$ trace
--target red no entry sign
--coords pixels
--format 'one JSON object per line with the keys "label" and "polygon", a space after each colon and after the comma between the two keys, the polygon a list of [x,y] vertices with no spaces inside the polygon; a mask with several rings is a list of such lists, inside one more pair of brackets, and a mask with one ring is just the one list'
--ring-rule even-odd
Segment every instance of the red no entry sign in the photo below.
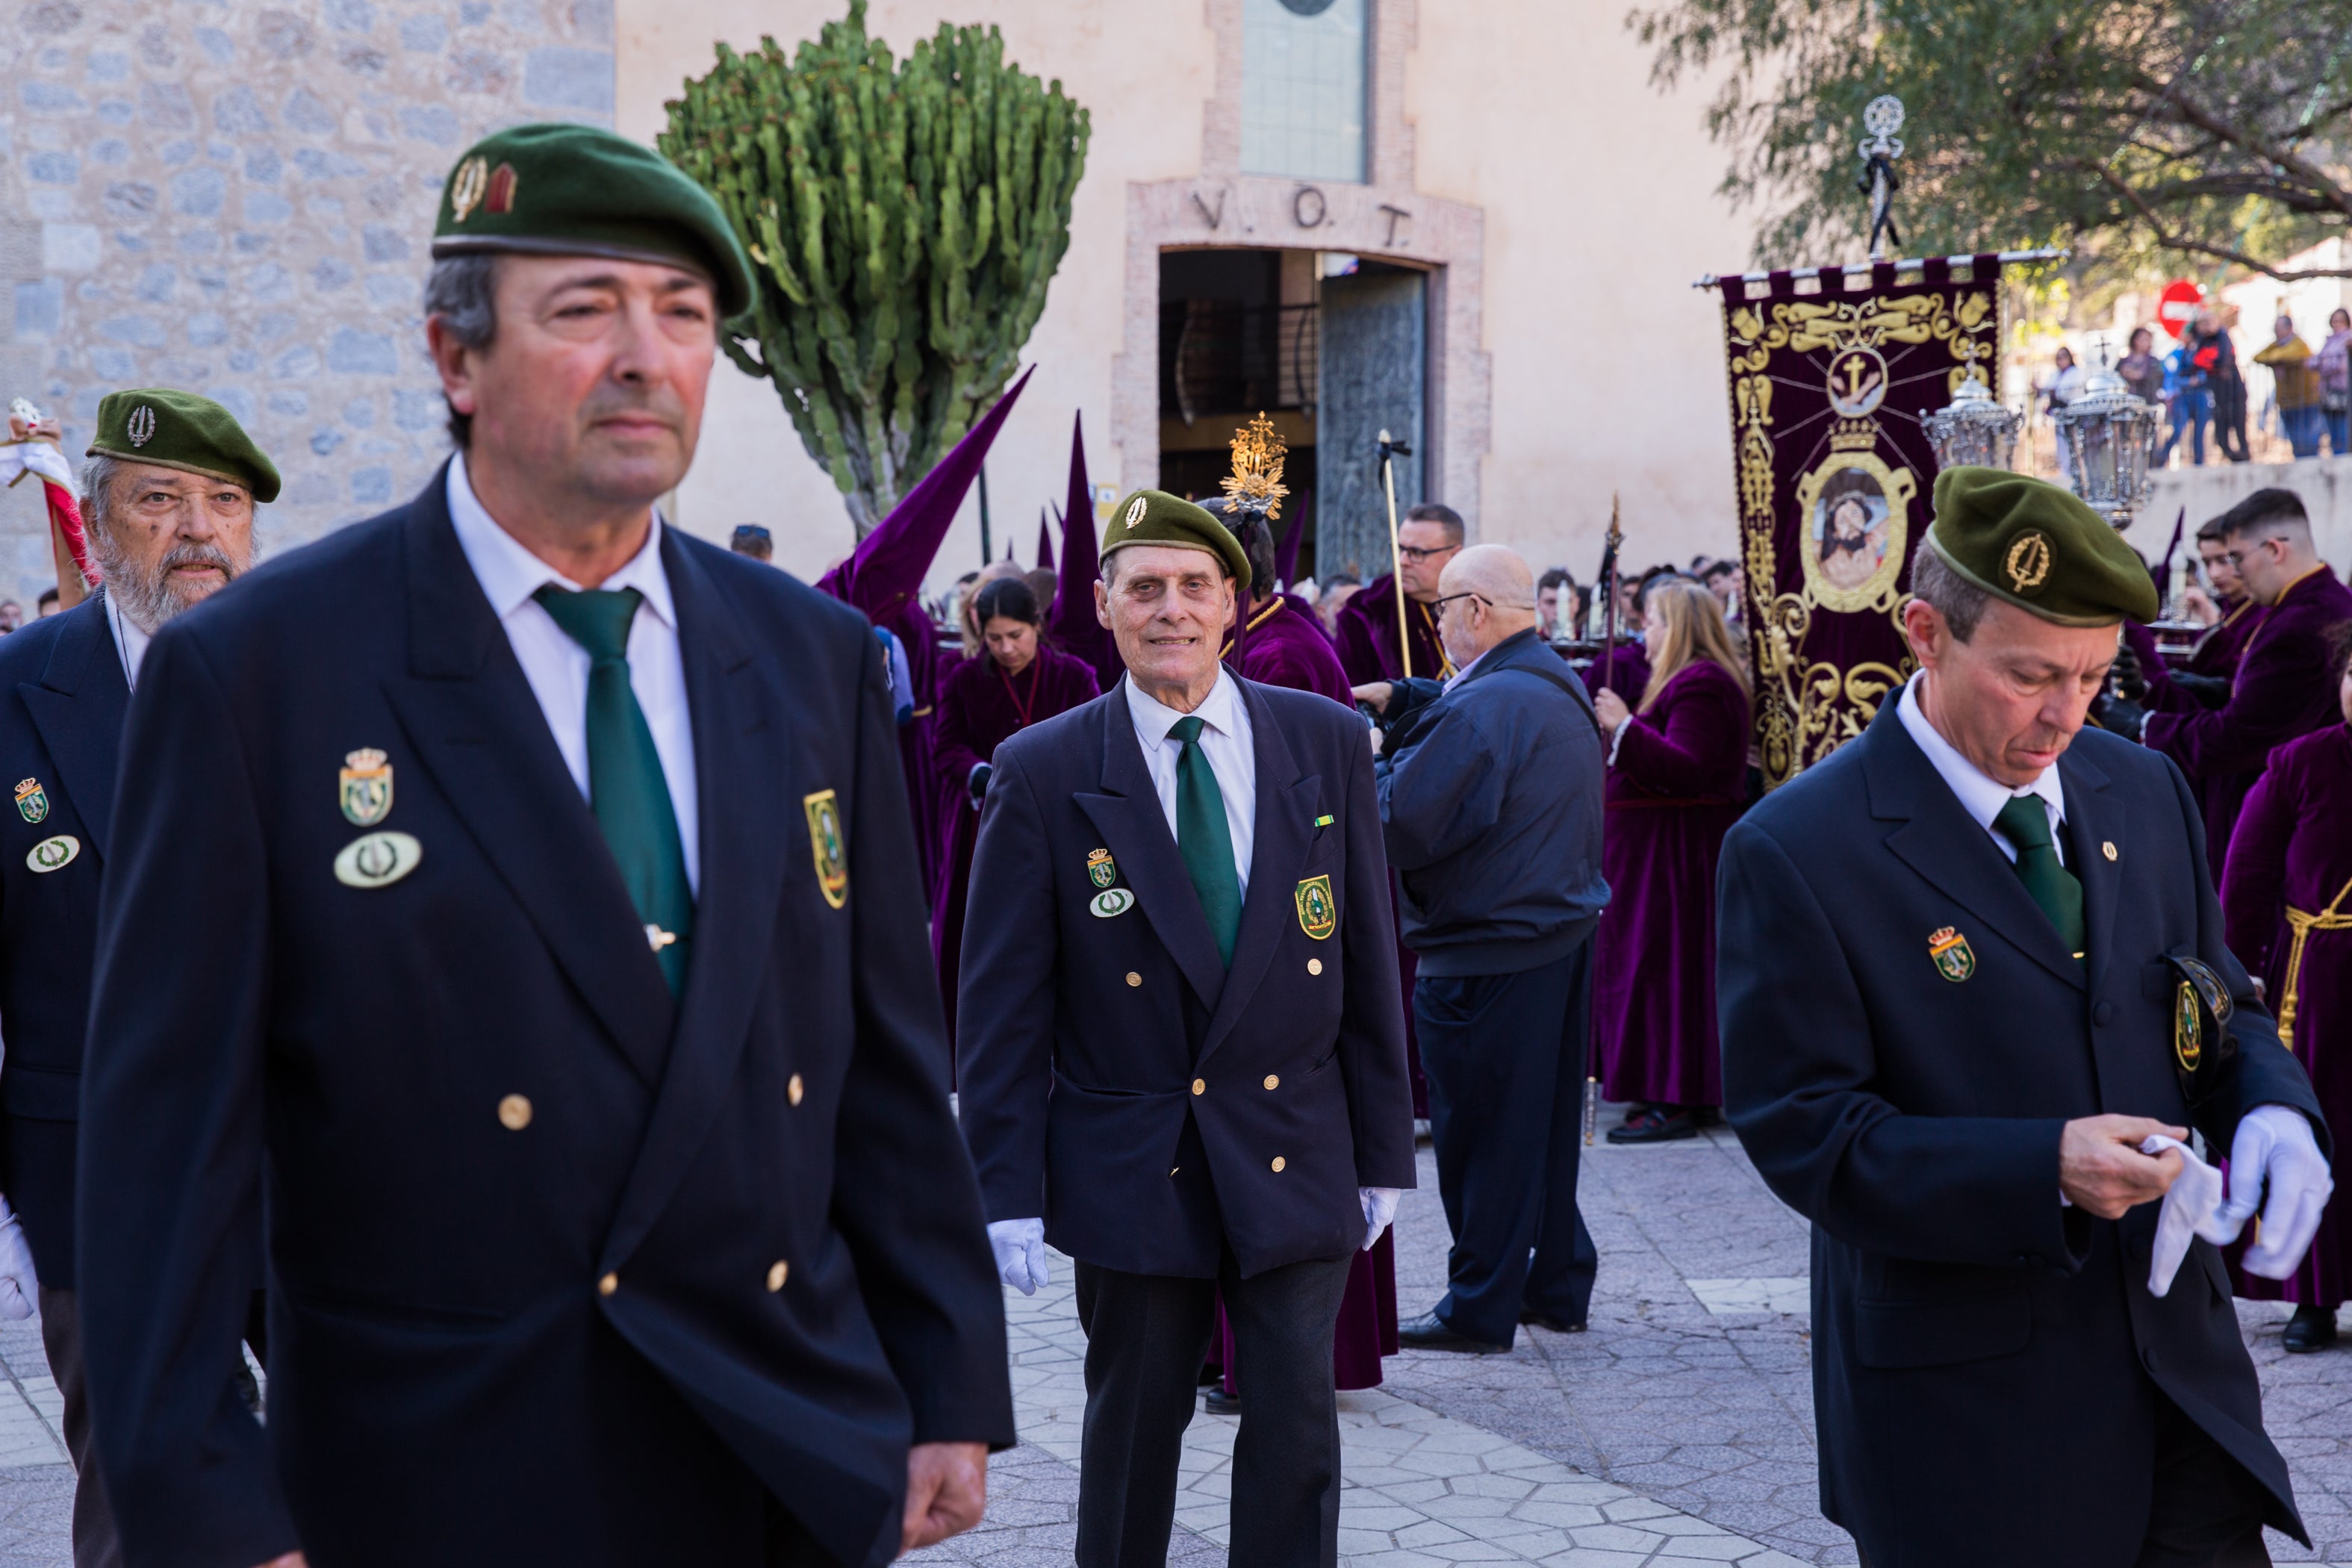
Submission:
{"label": "red no entry sign", "polygon": [[2158,319],[2166,331],[2176,339],[2183,337],[2203,300],[2203,291],[2198,284],[2189,279],[2176,279],[2166,286],[2159,298]]}

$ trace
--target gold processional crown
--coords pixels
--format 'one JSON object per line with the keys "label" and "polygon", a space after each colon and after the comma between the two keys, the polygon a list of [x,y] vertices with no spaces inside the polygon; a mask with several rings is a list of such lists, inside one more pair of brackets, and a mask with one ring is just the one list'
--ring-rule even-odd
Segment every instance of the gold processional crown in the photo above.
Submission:
{"label": "gold processional crown", "polygon": [[1227,500],[1237,509],[1260,511],[1270,521],[1277,520],[1280,501],[1290,492],[1280,482],[1287,447],[1263,411],[1245,426],[1236,430],[1231,444],[1233,473],[1221,482]]}

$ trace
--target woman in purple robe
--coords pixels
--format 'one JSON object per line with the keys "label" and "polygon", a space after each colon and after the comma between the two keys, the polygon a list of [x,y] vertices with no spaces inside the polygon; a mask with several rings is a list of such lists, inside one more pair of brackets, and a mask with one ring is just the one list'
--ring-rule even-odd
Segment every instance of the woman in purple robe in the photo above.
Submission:
{"label": "woman in purple robe", "polygon": [[941,798],[940,874],[933,905],[932,941],[950,1040],[954,1037],[957,978],[980,806],[996,745],[1027,726],[1079,706],[1099,695],[1094,671],[1082,661],[1042,645],[1040,610],[1030,586],[1015,574],[985,583],[971,600],[970,617],[983,641],[982,653],[957,665],[946,677],[940,694],[932,750]]}
{"label": "woman in purple robe", "polygon": [[[2262,981],[2281,1037],[2308,1072],[2338,1151],[2352,1147],[2352,623],[2336,634],[2333,668],[2345,721],[2280,746],[2245,801],[2229,847],[2221,894],[2228,945]],[[2352,1220],[2331,1202],[2303,1264],[2284,1281],[2274,1282],[2233,1270],[2239,1297],[2295,1302],[2284,1340],[2289,1352],[2317,1351],[2336,1342],[2337,1310],[2352,1290]]]}
{"label": "woman in purple robe", "polygon": [[1675,577],[1657,580],[1647,595],[1646,620],[1651,665],[1646,692],[1633,710],[1617,692],[1604,689],[1595,699],[1596,712],[1610,742],[1601,863],[1612,896],[1596,933],[1591,1025],[1605,1097],[1634,1103],[1623,1124],[1609,1132],[1611,1142],[1649,1142],[1692,1137],[1722,1103],[1714,984],[1717,868],[1723,838],[1744,807],[1750,698],[1746,668],[1715,597],[1693,579]]}

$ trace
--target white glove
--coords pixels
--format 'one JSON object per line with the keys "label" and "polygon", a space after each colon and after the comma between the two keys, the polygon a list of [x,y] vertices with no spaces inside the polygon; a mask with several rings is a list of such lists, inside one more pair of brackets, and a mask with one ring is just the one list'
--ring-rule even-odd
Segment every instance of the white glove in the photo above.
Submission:
{"label": "white glove", "polygon": [[2225,1246],[2236,1238],[2242,1222],[2223,1215],[2224,1182],[2221,1171],[2200,1160],[2189,1146],[2167,1135],[2152,1135],[2140,1145],[2140,1152],[2157,1156],[2168,1149],[2179,1151],[2183,1166],[2163,1199],[2152,1250],[2148,1289],[2153,1296],[2165,1296],[2189,1248],[2192,1237],[2200,1236],[2216,1246]]}
{"label": "white glove", "polygon": [[0,1197],[0,1320],[23,1321],[35,1315],[38,1287],[33,1258],[19,1222],[4,1199]]}
{"label": "white glove", "polygon": [[1360,1200],[1367,1229],[1361,1250],[1369,1251],[1393,1220],[1400,1196],[1400,1190],[1376,1187],[1359,1188]]}
{"label": "white glove", "polygon": [[1034,1295],[1038,1289],[1048,1283],[1047,1252],[1044,1237],[1042,1218],[1034,1217],[991,1222],[987,1228],[996,1264],[1003,1282],[1025,1295]]}
{"label": "white glove", "polygon": [[2293,1273],[2313,1241],[2333,1186],[2328,1163],[2319,1151],[2305,1115],[2291,1107],[2266,1103],[2242,1116],[2231,1146],[2230,1193],[2220,1217],[2239,1226],[2261,1205],[2262,1216],[2254,1243],[2242,1254],[2242,1266],[2249,1273],[2279,1281]]}

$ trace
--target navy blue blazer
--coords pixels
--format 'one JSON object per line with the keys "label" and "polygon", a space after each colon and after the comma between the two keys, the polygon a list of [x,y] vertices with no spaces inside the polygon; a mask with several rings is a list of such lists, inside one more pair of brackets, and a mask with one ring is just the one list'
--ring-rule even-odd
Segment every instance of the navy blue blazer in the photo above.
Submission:
{"label": "navy blue blazer", "polygon": [[1358,715],[1319,695],[1253,683],[1230,673],[1249,709],[1257,775],[1252,866],[1231,972],[1226,972],[1141,754],[1123,682],[1095,700],[1025,730],[998,747],[974,856],[958,1001],[959,1109],[991,1220],[1044,1216],[1048,1240],[1073,1258],[1125,1272],[1213,1279],[1228,1246],[1245,1277],[1296,1261],[1346,1256],[1364,1239],[1358,1187],[1414,1185],[1411,1100],[1387,877],[1366,731]]}
{"label": "navy blue blazer", "polygon": [[[2076,963],[2001,855],[1901,725],[1893,692],[1866,732],[1752,808],[1727,838],[1720,872],[1717,978],[1727,1115],[1770,1189],[1812,1222],[1813,1363],[1823,1513],[1853,1532],[1876,1568],[2041,1562],[2126,1568],[2138,1554],[2149,1507],[2158,1388],[2269,1489],[2271,1524],[2301,1537],[2285,1465],[2262,1427],[2260,1394],[2218,1251],[2199,1240],[2164,1299],[2146,1288],[2158,1204],[2105,1223],[2059,1204],[2059,1142],[2064,1121],[2114,1112],[2195,1126],[2224,1154],[2244,1110],[2275,1102],[2320,1115],[2305,1072],[2283,1047],[2223,936],[2197,805],[2177,767],[2161,755],[2087,727],[2061,758],[2066,862],[2084,884],[2088,957]],[[2173,1068],[2169,954],[2199,956],[2223,977],[2237,1001],[2235,1071],[2192,1117]]]}
{"label": "navy blue blazer", "polygon": [[0,1029],[5,1029],[5,1059],[0,1061],[0,1189],[22,1221],[42,1284],[60,1289],[74,1286],[74,1179],[80,1081],[108,822],[130,690],[101,601],[95,596],[75,609],[33,622],[0,641],[0,786],[10,791],[12,809],[0,810]]}
{"label": "navy blue blazer", "polygon": [[[780,1505],[840,1563],[879,1564],[896,1553],[909,1441],[1013,1439],[1002,1307],[968,1162],[955,1132],[897,741],[878,647],[861,616],[780,573],[666,530],[698,768],[701,879],[686,990],[674,1004],[610,854],[455,536],[439,477],[413,503],[275,561],[161,630],[131,708],[105,894],[82,1117],[81,1298],[96,1430],[129,1562],[139,1567],[249,1568],[299,1544],[328,1565],[761,1563]],[[266,1433],[221,1388],[247,1300],[223,1239],[266,1197],[271,1270],[270,1390]],[[393,772],[390,808],[373,827],[345,819],[339,775],[357,749],[382,750]],[[413,837],[416,863],[385,849],[352,850],[372,831]]]}

